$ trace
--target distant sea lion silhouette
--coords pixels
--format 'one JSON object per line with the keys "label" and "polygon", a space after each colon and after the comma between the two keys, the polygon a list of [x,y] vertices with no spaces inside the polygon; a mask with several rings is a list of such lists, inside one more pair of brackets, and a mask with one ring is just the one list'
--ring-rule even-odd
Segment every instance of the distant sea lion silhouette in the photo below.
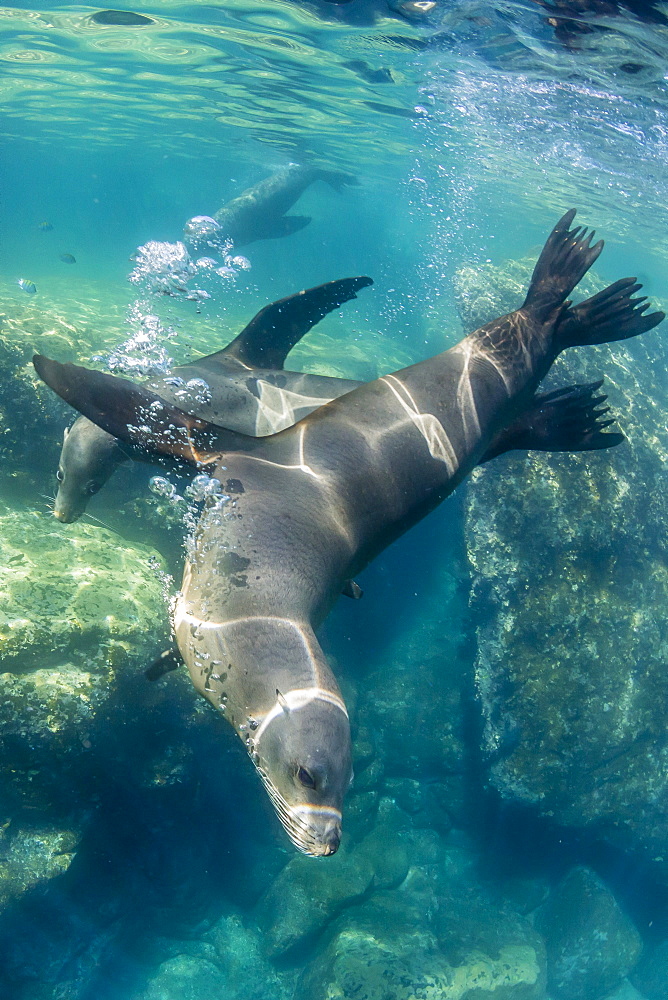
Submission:
{"label": "distant sea lion silhouette", "polygon": [[[354,277],[327,283],[281,299],[264,307],[232,342],[218,352],[173,369],[169,375],[151,379],[146,383],[161,399],[194,413],[202,418],[248,435],[267,435],[291,425],[321,404],[358,386],[358,381],[292,372],[282,369],[286,356],[304,335],[325,316],[356,296],[357,291],[373,282],[367,277]],[[83,515],[90,497],[99,491],[120,464],[139,455],[82,415],[65,432],[57,473],[58,487],[53,514],[62,523],[72,523]]]}
{"label": "distant sea lion silhouette", "polygon": [[[319,856],[334,854],[340,842],[342,803],[352,775],[348,714],[336,681],[314,634],[346,584],[383,549],[443,501],[493,446],[502,432],[537,403],[536,389],[559,353],[569,347],[625,339],[651,329],[664,318],[663,313],[645,314],[649,303],[631,297],[641,286],[626,278],[574,308],[565,300],[603,249],[582,226],[569,230],[576,211],[570,210],[552,231],[535,267],[526,299],[518,310],[485,325],[443,353],[362,386],[321,407],[290,428],[268,438],[247,438],[165,405],[149,391],[124,380],[35,356],[36,371],[57,393],[117,437],[208,467],[224,482],[230,500],[212,498],[201,517],[175,613],[175,636],[196,688],[228,719],[244,742],[289,837],[302,853]],[[557,446],[582,451],[619,443],[621,435],[604,433],[593,397],[576,419],[563,423],[555,435]]]}
{"label": "distant sea lion silhouette", "polygon": [[289,216],[285,214],[295,203],[309,186],[317,180],[324,180],[337,190],[346,185],[357,183],[353,177],[343,172],[295,164],[290,164],[249,188],[223,206],[213,217],[195,216],[185,223],[183,239],[197,250],[204,250],[223,245],[227,239],[231,239],[235,248],[239,248],[259,240],[273,239],[291,235],[306,226],[312,219],[307,216]]}

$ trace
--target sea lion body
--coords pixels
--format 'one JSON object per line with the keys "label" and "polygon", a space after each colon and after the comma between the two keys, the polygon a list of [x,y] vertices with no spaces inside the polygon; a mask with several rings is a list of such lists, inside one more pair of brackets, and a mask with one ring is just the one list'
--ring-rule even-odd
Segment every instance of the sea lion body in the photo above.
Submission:
{"label": "sea lion body", "polygon": [[340,172],[330,171],[315,167],[290,164],[249,188],[227,203],[213,215],[213,224],[202,229],[201,222],[207,217],[195,217],[187,222],[184,229],[184,240],[199,249],[223,246],[230,239],[235,248],[240,248],[258,240],[279,238],[293,234],[308,225],[312,218],[305,216],[289,216],[285,214],[296,202],[310,185],[318,180],[323,180],[338,188],[347,183],[352,183],[352,178]]}
{"label": "sea lion body", "polygon": [[[446,498],[481,459],[518,445],[522,432],[500,446],[500,439],[527,412],[537,414],[535,389],[560,351],[570,346],[624,339],[654,327],[664,314],[642,315],[648,305],[629,297],[639,287],[627,278],[571,309],[564,301],[603,248],[579,229],[569,230],[575,212],[570,212],[555,226],[537,263],[523,307],[477,330],[448,351],[367,384],[323,406],[297,424],[269,438],[243,438],[174,409],[162,413],[140,388],[92,373],[87,386],[79,371],[37,358],[37,371],[66,399],[103,423],[108,430],[135,440],[138,421],[145,446],[205,465],[224,485],[227,497],[210,498],[198,525],[175,613],[176,640],[198,690],[226,716],[246,745],[292,843],[309,855],[327,855],[336,851],[340,837],[343,798],[351,776],[350,736],[345,705],[314,633],[345,585],[378,553]],[[591,400],[575,432],[568,407],[551,445],[582,450],[619,443],[620,435],[601,434],[599,399]]]}
{"label": "sea lion body", "polygon": [[[489,451],[501,430],[514,423],[560,350],[577,340],[578,322],[575,313],[564,316],[564,300],[601,250],[568,234],[568,215],[550,238],[562,252],[554,263],[555,247],[548,242],[523,308],[479,329],[446,352],[365,385],[325,405],[298,424],[269,439],[242,442],[220,441],[227,448],[211,473],[226,483],[230,500],[213,502],[199,523],[194,555],[187,565],[175,616],[176,638],[197,689],[228,718],[246,744],[291,839],[305,854],[330,854],[340,839],[340,810],[351,770],[345,711],[338,688],[314,635],[348,580],[361,571],[372,558],[445,499]],[[314,773],[314,758],[321,769],[312,787],[301,787],[299,772]],[[273,729],[279,725],[287,732],[277,747]],[[558,272],[543,279],[541,262]],[[561,325],[562,341],[555,341],[555,332]]]}

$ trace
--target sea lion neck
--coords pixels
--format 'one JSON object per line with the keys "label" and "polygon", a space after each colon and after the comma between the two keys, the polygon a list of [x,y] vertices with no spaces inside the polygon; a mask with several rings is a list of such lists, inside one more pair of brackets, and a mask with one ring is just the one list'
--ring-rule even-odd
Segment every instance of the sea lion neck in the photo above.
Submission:
{"label": "sea lion neck", "polygon": [[206,619],[188,609],[189,602],[182,598],[175,613],[175,629],[180,648],[186,650],[186,660],[196,687],[214,706],[222,711],[241,736],[254,720],[259,727],[276,708],[277,700],[285,699],[286,704],[298,703],[302,696],[322,699],[345,709],[337,683],[310,625],[291,618],[269,615],[249,615],[222,621]]}

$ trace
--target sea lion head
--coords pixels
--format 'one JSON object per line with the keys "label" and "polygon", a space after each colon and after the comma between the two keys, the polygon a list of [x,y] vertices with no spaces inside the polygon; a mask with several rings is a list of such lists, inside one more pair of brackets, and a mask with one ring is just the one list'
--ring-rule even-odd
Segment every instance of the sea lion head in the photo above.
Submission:
{"label": "sea lion head", "polygon": [[88,501],[107,481],[117,466],[126,459],[116,439],[86,418],[81,415],[70,428],[65,431],[58,469],[56,474],[59,484],[53,511],[54,516],[63,523],[71,523],[79,519],[85,511]]}
{"label": "sea lion head", "polygon": [[346,708],[338,692],[316,688],[308,688],[276,693],[276,702],[253,733],[249,733],[249,749],[279,818],[292,842],[302,853],[313,856],[329,856],[337,851],[341,837],[341,819],[343,800],[352,778],[350,731]]}

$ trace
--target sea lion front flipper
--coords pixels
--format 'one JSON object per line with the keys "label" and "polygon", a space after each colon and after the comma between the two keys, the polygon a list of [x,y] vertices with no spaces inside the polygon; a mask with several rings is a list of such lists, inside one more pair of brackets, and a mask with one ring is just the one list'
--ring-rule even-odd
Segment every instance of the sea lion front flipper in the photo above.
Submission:
{"label": "sea lion front flipper", "polygon": [[617,281],[592,297],[575,306],[568,308],[560,319],[554,340],[560,350],[575,346],[598,344],[623,340],[639,335],[655,327],[665,318],[665,314],[659,311],[645,315],[650,304],[645,297],[633,298],[634,293],[642,288],[634,276]]}
{"label": "sea lion front flipper", "polygon": [[177,648],[175,646],[163,651],[156,659],[145,671],[145,676],[149,681],[154,681],[162,677],[167,673],[177,669],[183,665],[183,660]]}
{"label": "sea lion front flipper", "polygon": [[358,290],[373,284],[372,278],[365,276],[359,276],[329,282],[286,297],[264,307],[223,351],[200,360],[199,364],[219,357],[223,360],[232,357],[252,367],[281,369],[289,352],[309,330],[328,314],[346,302],[356,298]]}
{"label": "sea lion front flipper", "polygon": [[68,403],[110,434],[146,452],[168,455],[198,466],[206,465],[216,460],[224,452],[242,449],[249,451],[261,440],[216,426],[169,405],[152,391],[122,378],[68,363],[64,364],[36,354],[32,361],[40,378]]}
{"label": "sea lion front flipper", "polygon": [[614,420],[600,420],[610,409],[601,405],[607,400],[607,395],[596,395],[603,382],[602,378],[594,383],[570,386],[535,396],[528,406],[513,423],[499,432],[481,460],[481,464],[507,451],[514,450],[533,450],[557,452],[573,452],[605,449],[620,444],[624,439],[623,434],[614,432],[602,433]]}
{"label": "sea lion front flipper", "polygon": [[286,237],[294,234],[304,228],[312,221],[312,217],[308,216],[300,216],[294,215],[271,219],[263,219],[259,228],[260,232],[254,239],[276,239]]}

